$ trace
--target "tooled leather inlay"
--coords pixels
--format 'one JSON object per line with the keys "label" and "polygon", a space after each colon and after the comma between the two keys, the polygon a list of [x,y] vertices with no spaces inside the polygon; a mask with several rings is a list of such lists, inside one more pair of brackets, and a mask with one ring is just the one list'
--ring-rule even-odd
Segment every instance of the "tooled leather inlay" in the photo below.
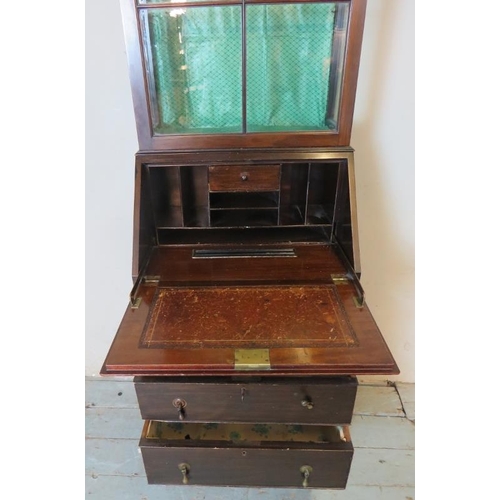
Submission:
{"label": "tooled leather inlay", "polygon": [[140,342],[142,348],[218,348],[351,347],[359,345],[342,303],[334,286],[249,286],[245,287],[184,288],[158,288]]}

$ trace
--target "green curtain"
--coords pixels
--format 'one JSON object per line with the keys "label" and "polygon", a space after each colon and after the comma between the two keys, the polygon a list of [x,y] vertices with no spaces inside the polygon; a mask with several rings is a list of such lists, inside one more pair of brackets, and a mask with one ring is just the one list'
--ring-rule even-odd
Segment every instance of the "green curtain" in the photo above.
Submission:
{"label": "green curtain", "polygon": [[159,122],[156,133],[186,133],[226,131],[242,132],[242,60],[241,9],[238,5],[227,7],[205,7],[181,9],[156,9],[149,11],[150,47],[153,63]]}
{"label": "green curtain", "polygon": [[325,120],[331,57],[334,16],[332,4],[248,5],[246,17],[247,41],[247,125],[249,131],[326,129]]}
{"label": "green curtain", "polygon": [[159,123],[157,132],[168,132],[170,128],[175,128],[179,126],[185,113],[186,106],[184,90],[186,86],[186,73],[180,69],[184,63],[183,58],[178,46],[178,33],[181,28],[179,18],[170,16],[160,11],[149,11],[149,47],[151,51],[157,106]]}
{"label": "green curtain", "polygon": [[[241,6],[236,6],[170,9],[153,9],[148,11],[149,45],[152,61],[159,123],[156,127],[156,133],[209,133],[242,131],[242,59]],[[326,129],[325,122],[334,20],[334,4],[311,4],[248,5],[246,10],[247,131]]]}
{"label": "green curtain", "polygon": [[185,43],[190,119],[193,128],[202,127],[242,131],[242,61],[241,8],[237,6],[223,7],[193,8],[183,19],[183,35]]}

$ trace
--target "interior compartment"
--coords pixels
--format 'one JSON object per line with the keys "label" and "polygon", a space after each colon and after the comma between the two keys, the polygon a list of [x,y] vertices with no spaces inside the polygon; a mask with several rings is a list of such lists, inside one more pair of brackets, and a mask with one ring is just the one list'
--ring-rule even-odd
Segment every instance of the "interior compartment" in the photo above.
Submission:
{"label": "interior compartment", "polygon": [[312,163],[309,167],[307,202],[306,223],[311,225],[318,224],[332,224],[334,207],[339,170],[339,163],[319,164]]}
{"label": "interior compartment", "polygon": [[207,168],[204,166],[182,166],[180,169],[182,200],[184,223],[185,227],[204,227],[208,225],[208,216],[207,199],[208,195],[207,176]]}
{"label": "interior compartment", "polygon": [[225,209],[230,209],[251,208],[255,209],[268,208],[278,208],[278,192],[240,192],[236,193],[232,192],[212,192],[210,195],[210,210]]}
{"label": "interior compartment", "polygon": [[195,423],[148,421],[145,426],[143,437],[149,439],[172,441],[225,441],[229,443],[240,444],[247,446],[258,445],[263,442],[309,443],[332,444],[351,441],[348,427],[336,426],[305,425],[267,424],[201,423]]}
{"label": "interior compartment", "polygon": [[170,423],[146,420],[140,444],[145,469],[149,484],[205,485],[286,487],[311,488],[345,488],[353,456],[353,446],[350,440],[347,428],[315,425],[286,425],[250,424],[246,425],[209,423],[201,424]]}
{"label": "interior compartment", "polygon": [[335,199],[334,219],[333,232],[333,236],[350,262],[354,262],[352,222],[350,188],[346,163],[339,166],[339,173]]}
{"label": "interior compartment", "polygon": [[278,214],[277,209],[244,209],[234,210],[234,209],[211,211],[210,222],[212,227],[239,227],[272,226],[277,225],[278,219]]}
{"label": "interior compartment", "polygon": [[280,208],[280,224],[285,225],[300,225],[304,224],[307,193],[308,163],[300,163],[298,164],[286,164],[282,165],[281,175]]}
{"label": "interior compartment", "polygon": [[184,222],[182,204],[180,171],[179,167],[159,167],[157,168],[150,168],[148,177],[150,193],[154,211],[154,216],[157,228],[164,227],[184,227]]}
{"label": "interior compartment", "polygon": [[330,233],[326,231],[324,227],[318,226],[313,227],[301,226],[297,226],[293,227],[289,226],[263,226],[245,228],[241,227],[233,228],[229,231],[226,227],[214,227],[207,229],[164,229],[162,228],[158,230],[158,245],[191,245],[195,244],[228,245],[257,244],[261,245],[268,244],[278,244],[284,242],[292,242],[296,244],[313,244],[330,242]]}
{"label": "interior compartment", "polygon": [[[219,245],[238,244],[270,244],[282,242],[301,243],[337,243],[348,262],[355,268],[355,257],[353,249],[356,244],[353,240],[350,189],[347,160],[340,160],[307,162],[301,161],[262,165],[256,164],[245,166],[237,163],[221,166],[204,164],[143,165],[141,172],[141,227],[150,227],[148,239],[144,236],[139,261],[144,262],[148,257],[144,255],[154,239],[154,245],[181,245],[204,244]],[[240,182],[239,175],[247,170],[252,179],[255,189],[246,191],[210,191],[209,178],[214,176],[224,184],[227,176],[234,176]],[[276,186],[277,190],[261,189],[265,184]]]}

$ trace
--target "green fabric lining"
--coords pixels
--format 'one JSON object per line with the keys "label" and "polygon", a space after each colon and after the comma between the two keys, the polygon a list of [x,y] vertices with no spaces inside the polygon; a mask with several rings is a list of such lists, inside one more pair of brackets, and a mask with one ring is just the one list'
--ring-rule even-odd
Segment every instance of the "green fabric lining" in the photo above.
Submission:
{"label": "green fabric lining", "polygon": [[[242,132],[242,58],[241,6],[181,8],[179,3],[175,8],[153,9],[147,11],[149,34],[159,123],[155,127],[155,134]],[[247,128],[248,132],[307,130],[325,129],[334,19],[334,4],[320,3],[312,4],[250,5],[246,6],[246,20]]]}
{"label": "green fabric lining", "polygon": [[246,25],[247,29],[247,122],[249,131],[261,131],[270,128],[288,130],[326,129],[325,120],[333,29],[333,19],[332,4],[302,4],[288,5],[247,5]]}

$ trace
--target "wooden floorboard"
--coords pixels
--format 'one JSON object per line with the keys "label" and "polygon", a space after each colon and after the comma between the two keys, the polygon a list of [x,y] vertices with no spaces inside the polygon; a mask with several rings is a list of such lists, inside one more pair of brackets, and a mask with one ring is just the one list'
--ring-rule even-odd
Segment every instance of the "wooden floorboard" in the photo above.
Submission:
{"label": "wooden floorboard", "polygon": [[86,438],[86,460],[85,473],[91,475],[116,475],[145,476],[144,468],[138,445],[138,439],[110,439]]}
{"label": "wooden floorboard", "polygon": [[94,438],[111,438],[109,439],[121,438],[138,439],[141,433],[144,424],[138,408],[102,408],[94,407],[86,410],[86,436]]}
{"label": "wooden floorboard", "polygon": [[360,385],[358,388],[354,410],[355,415],[385,416],[404,417],[405,415],[400,397],[395,387],[389,386],[372,386]]}
{"label": "wooden floorboard", "polygon": [[388,487],[393,486],[410,487],[414,487],[414,464],[415,454],[414,450],[381,449],[355,448],[354,455],[348,482],[348,487],[352,485],[361,486],[380,486]]}
{"label": "wooden floorboard", "polygon": [[133,384],[130,380],[125,381],[121,380],[96,379],[86,381],[86,401],[85,399],[86,408],[99,407],[130,408],[138,408],[137,398]]}
{"label": "wooden floorboard", "polygon": [[415,424],[406,418],[390,417],[362,416],[354,415],[351,424],[351,437],[355,448],[373,448],[406,449],[414,449],[415,435]]}
{"label": "wooden floorboard", "polygon": [[407,418],[414,421],[415,419],[415,384],[400,383],[396,383],[396,387],[399,395],[401,399],[404,410]]}
{"label": "wooden floorboard", "polygon": [[348,486],[345,491],[262,488],[245,488],[147,485],[138,443],[143,424],[138,407],[132,381],[124,379],[86,379],[86,497],[95,500],[301,500],[414,500],[414,441],[415,437],[414,408],[414,384],[387,385],[383,383],[363,384],[359,387],[351,430],[351,434],[355,450]]}
{"label": "wooden floorboard", "polygon": [[219,487],[171,486],[148,485],[145,477],[121,476],[86,476],[86,497],[90,500],[414,500],[415,496],[414,486],[368,486],[348,485],[347,489],[342,491],[322,490],[283,489],[279,488],[274,489]]}

